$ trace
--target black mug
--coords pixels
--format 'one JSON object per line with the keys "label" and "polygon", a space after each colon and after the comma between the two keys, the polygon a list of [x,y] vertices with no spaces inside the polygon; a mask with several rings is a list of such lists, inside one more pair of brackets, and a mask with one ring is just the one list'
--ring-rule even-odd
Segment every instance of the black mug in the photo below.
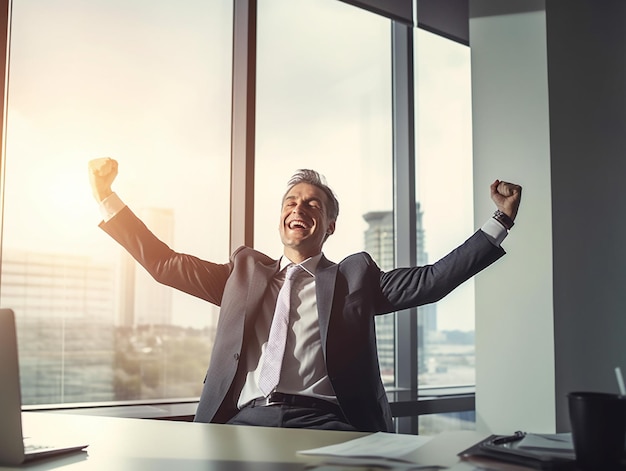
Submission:
{"label": "black mug", "polygon": [[626,436],[626,397],[615,394],[596,392],[570,392],[568,396],[570,424],[577,465],[579,469],[587,471],[608,471],[625,469],[622,466]]}

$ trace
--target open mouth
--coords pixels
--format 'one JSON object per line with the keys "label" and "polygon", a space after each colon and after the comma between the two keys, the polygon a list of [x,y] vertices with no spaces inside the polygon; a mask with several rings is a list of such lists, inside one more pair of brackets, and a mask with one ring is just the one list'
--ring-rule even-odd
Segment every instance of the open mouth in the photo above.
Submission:
{"label": "open mouth", "polygon": [[297,219],[291,221],[287,223],[288,228],[292,230],[308,230],[310,227],[306,222],[302,220]]}

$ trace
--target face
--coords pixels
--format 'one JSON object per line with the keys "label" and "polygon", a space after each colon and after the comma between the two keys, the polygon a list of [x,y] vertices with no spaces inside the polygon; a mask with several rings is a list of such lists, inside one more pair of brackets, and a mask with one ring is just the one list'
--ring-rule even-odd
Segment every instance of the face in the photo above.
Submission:
{"label": "face", "polygon": [[321,252],[323,244],[327,237],[335,231],[335,222],[328,219],[328,202],[325,193],[315,186],[305,183],[300,183],[292,187],[286,194],[283,200],[279,230],[285,253],[293,262],[300,262]]}

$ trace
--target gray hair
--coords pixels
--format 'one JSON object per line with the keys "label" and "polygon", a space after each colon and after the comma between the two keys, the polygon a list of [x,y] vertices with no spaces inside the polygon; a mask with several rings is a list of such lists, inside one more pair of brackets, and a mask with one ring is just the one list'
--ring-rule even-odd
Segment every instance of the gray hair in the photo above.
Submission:
{"label": "gray hair", "polygon": [[315,170],[305,169],[300,169],[289,179],[287,192],[296,185],[302,183],[306,183],[315,186],[324,192],[329,203],[328,214],[329,219],[336,222],[339,211],[339,203],[334,193],[327,183],[326,178]]}

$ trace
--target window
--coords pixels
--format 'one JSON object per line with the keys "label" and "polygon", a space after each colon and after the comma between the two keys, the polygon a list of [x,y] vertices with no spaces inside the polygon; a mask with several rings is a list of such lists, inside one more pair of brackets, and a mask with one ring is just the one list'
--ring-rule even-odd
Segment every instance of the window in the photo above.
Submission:
{"label": "window", "polygon": [[[194,398],[199,395],[213,340],[218,308],[155,283],[98,226],[98,209],[89,192],[86,168],[91,157],[112,156],[121,163],[114,189],[151,229],[176,250],[218,262],[228,260],[232,30],[232,0],[206,2],[37,0],[13,4],[7,128],[0,305],[16,310],[20,340],[24,403],[34,404]],[[282,253],[278,231],[280,204],[287,180],[298,168],[313,168],[325,175],[341,202],[337,230],[325,245],[325,256],[336,261],[359,250],[367,250],[384,270],[393,268],[396,240],[393,223],[392,55],[391,20],[336,0],[266,0],[258,5],[254,222],[255,248],[276,257]],[[469,48],[417,29],[415,31],[416,181],[418,263],[432,263],[473,233]],[[419,309],[417,357],[420,393],[473,384],[473,284],[471,280],[442,301]],[[389,389],[399,382],[395,359],[398,348],[393,314],[376,319],[381,372]],[[445,414],[432,414],[419,422],[430,430],[440,428]],[[473,414],[462,414],[453,420],[472,421]]]}
{"label": "window", "polygon": [[[418,29],[415,37],[416,89],[416,181],[418,209],[418,262],[431,263],[444,256],[470,236],[474,231],[472,163],[470,52],[468,47]],[[474,298],[473,279],[470,279],[439,302],[419,308],[419,388],[474,385]],[[488,188],[485,188],[485,197],[489,197]]]}
{"label": "window", "polygon": [[98,227],[99,214],[88,185],[87,162],[94,157],[111,156],[120,162],[120,172],[114,188],[124,201],[176,250],[219,261],[228,259],[229,188],[223,182],[229,182],[232,6],[228,0],[206,2],[43,0],[13,3],[8,101],[5,200],[3,225],[1,305],[17,311],[24,404],[31,404],[197,397],[209,358],[216,319],[216,307],[156,284]]}
{"label": "window", "polygon": [[[257,89],[257,133],[255,187],[255,247],[278,258],[282,253],[278,229],[281,201],[288,179],[299,168],[311,168],[323,173],[338,197],[340,208],[336,231],[325,244],[324,253],[328,258],[337,262],[356,251],[367,250],[381,265],[393,263],[393,228],[387,225],[393,205],[392,181],[391,64],[390,21],[335,0],[267,0],[260,5],[258,20]],[[377,318],[379,350],[383,379],[388,386],[394,383],[394,325],[393,314]]]}
{"label": "window", "polygon": [[[416,158],[417,217],[418,263],[432,263],[445,255],[474,232],[471,105],[470,51],[468,47],[418,29],[415,34]],[[472,394],[475,382],[474,327],[474,284],[473,277],[439,302],[418,308],[418,386],[421,397],[437,397]],[[419,433],[435,433],[445,430],[471,429],[475,428],[475,415],[473,409],[441,414],[424,414],[419,417]]]}

